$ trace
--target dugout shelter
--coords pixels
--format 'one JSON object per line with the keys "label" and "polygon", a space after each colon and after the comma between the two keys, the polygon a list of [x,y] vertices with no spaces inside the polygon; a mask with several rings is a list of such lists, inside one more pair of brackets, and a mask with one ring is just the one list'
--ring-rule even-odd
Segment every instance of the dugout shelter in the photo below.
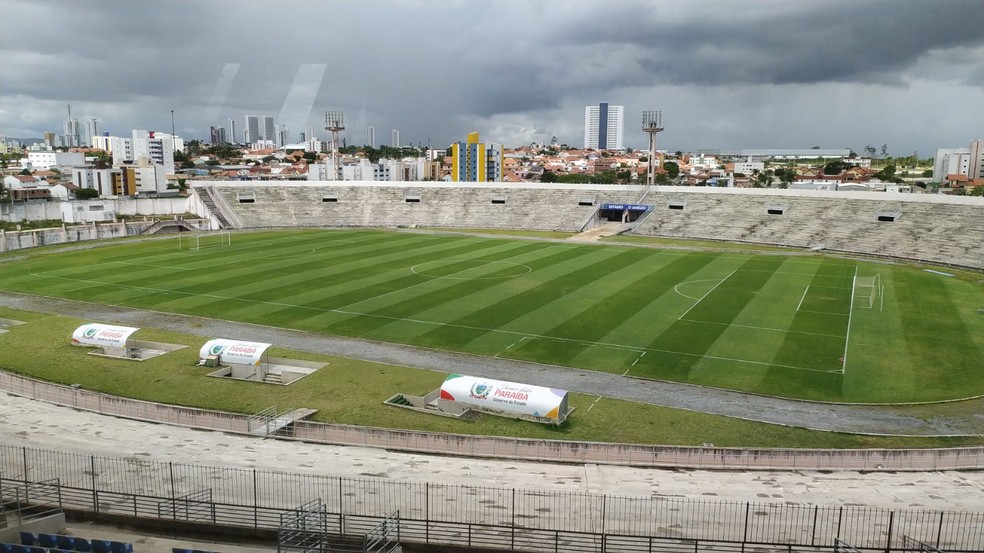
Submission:
{"label": "dugout shelter", "polygon": [[273,344],[230,339],[217,338],[208,341],[200,348],[198,365],[203,366],[216,367],[216,371],[212,372],[209,376],[227,377],[242,380],[257,381],[272,384],[289,384],[323,367],[325,363],[310,362],[299,360],[270,357],[267,351]]}
{"label": "dugout shelter", "polygon": [[139,361],[159,356],[186,347],[182,345],[135,340],[131,337],[139,328],[92,323],[87,323],[78,327],[73,333],[71,340],[73,346],[96,348],[91,354],[120,359],[135,360]]}

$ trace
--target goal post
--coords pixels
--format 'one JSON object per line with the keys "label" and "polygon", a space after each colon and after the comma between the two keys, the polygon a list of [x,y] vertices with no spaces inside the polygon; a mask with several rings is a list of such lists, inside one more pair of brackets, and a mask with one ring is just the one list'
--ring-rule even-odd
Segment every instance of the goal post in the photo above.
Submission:
{"label": "goal post", "polygon": [[879,302],[883,294],[883,286],[880,280],[880,273],[873,276],[858,276],[854,282],[854,291],[855,303],[858,307],[871,309],[878,305],[882,305]]}
{"label": "goal post", "polygon": [[231,246],[231,232],[227,231],[216,231],[207,233],[196,233],[185,236],[186,233],[178,233],[179,245],[179,249],[184,250],[199,250],[212,247]]}

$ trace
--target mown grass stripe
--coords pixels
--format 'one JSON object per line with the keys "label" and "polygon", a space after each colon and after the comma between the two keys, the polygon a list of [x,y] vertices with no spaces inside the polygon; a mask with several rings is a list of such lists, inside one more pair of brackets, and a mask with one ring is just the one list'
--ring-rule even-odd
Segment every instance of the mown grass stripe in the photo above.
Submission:
{"label": "mown grass stripe", "polygon": [[[631,374],[660,378],[687,379],[690,371],[728,327],[724,325],[710,325],[692,322],[685,318],[677,321],[650,343],[648,347],[658,351],[646,356],[632,369]],[[689,311],[688,316],[699,321],[731,323],[752,300],[757,292],[781,265],[786,258],[777,256],[756,256],[747,261]],[[679,351],[684,356],[666,352]]]}
{"label": "mown grass stripe", "polygon": [[[565,321],[544,332],[543,335],[589,341],[599,341],[607,335],[613,325],[617,325],[642,310],[658,297],[670,291],[674,285],[684,281],[712,261],[714,257],[702,256],[682,256],[665,265],[659,266],[650,265],[650,269],[637,274],[633,281],[624,283],[620,288],[614,288],[610,278],[606,278],[605,287],[599,287],[607,293],[596,302],[585,306],[578,312],[572,315]],[[553,357],[558,362],[565,363],[572,359],[588,347],[584,345],[570,346],[556,348]],[[636,265],[626,267],[623,272],[631,271],[651,261],[649,257],[640,260]]]}
{"label": "mown grass stripe", "polygon": [[[504,326],[527,313],[562,297],[584,286],[590,285],[610,272],[615,271],[635,262],[638,258],[644,256],[644,252],[625,250],[621,251],[587,248],[579,251],[581,255],[571,259],[562,272],[556,273],[548,280],[540,282],[537,286],[511,296],[502,298],[496,304],[455,319],[453,323],[471,327],[496,329]],[[420,340],[433,347],[460,347],[481,335],[481,331],[452,327],[441,327],[420,336]],[[537,271],[537,276],[543,276],[545,271]]]}

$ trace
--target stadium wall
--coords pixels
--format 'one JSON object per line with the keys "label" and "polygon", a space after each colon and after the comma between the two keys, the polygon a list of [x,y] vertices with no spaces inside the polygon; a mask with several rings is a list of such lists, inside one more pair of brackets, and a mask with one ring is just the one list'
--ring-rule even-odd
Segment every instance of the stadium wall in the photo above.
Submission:
{"label": "stadium wall", "polygon": [[[294,420],[291,439],[337,445],[350,445],[435,454],[561,462],[614,464],[632,466],[756,470],[893,470],[901,471],[974,470],[984,469],[984,447],[932,449],[874,449],[854,450],[694,447],[578,442],[487,436],[478,436],[351,426]],[[134,400],[48,382],[0,371],[0,389],[12,394],[82,410],[144,421],[250,435],[250,417],[246,415]]]}
{"label": "stadium wall", "polygon": [[655,188],[627,185],[560,185],[527,183],[516,185],[483,186],[461,183],[306,182],[302,183],[205,181],[195,186],[209,186],[225,209],[232,210],[240,228],[325,227],[402,227],[487,228],[580,231],[592,226],[601,203],[643,203],[653,206],[632,232],[641,235],[766,244],[917,260],[984,270],[984,199],[943,195],[668,186]]}
{"label": "stadium wall", "polygon": [[154,221],[139,221],[137,222],[100,223],[93,222],[85,224],[33,230],[15,231],[8,231],[0,230],[0,253],[10,251],[48,245],[61,244],[139,235],[156,222]]}

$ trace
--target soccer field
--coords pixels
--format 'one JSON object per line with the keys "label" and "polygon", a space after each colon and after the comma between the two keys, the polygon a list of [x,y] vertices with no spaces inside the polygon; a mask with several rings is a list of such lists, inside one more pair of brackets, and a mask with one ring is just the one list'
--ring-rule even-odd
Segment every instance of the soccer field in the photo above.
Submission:
{"label": "soccer field", "polygon": [[787,397],[847,402],[915,402],[969,397],[984,393],[984,289],[978,284],[912,267],[821,256],[722,253],[454,235],[355,230],[234,233],[230,244],[205,238],[196,250],[177,238],[39,255],[0,264],[0,289],[109,304],[219,318],[611,372],[644,378],[664,379]]}

